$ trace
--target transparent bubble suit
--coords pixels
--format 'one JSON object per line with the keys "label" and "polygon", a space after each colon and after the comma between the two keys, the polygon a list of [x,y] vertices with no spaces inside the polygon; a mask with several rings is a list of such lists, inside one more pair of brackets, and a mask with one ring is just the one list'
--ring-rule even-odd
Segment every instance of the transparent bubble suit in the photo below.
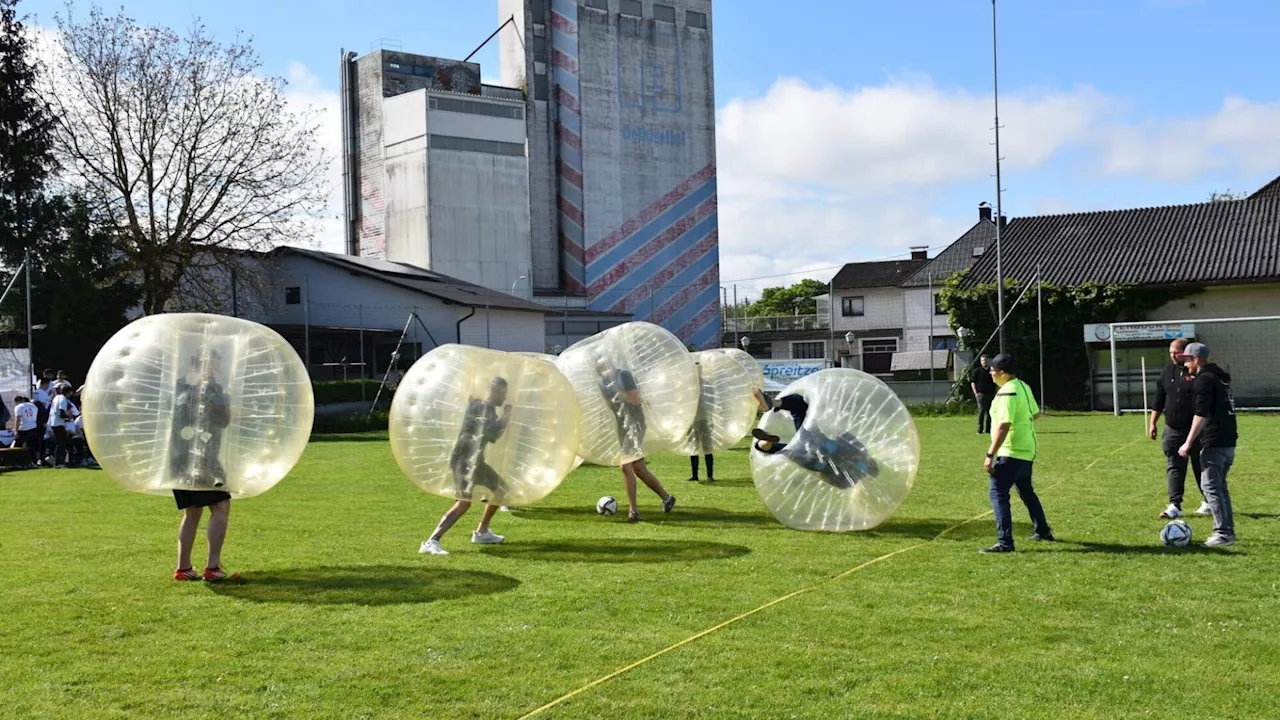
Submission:
{"label": "transparent bubble suit", "polygon": [[[554,367],[556,367],[556,356],[546,353],[526,351],[511,353],[522,357],[527,357],[551,364]],[[583,459],[575,454],[575,461],[571,469],[575,469],[584,463]]]}
{"label": "transparent bubble suit", "polygon": [[309,376],[298,354],[283,337],[267,327],[243,319],[201,314],[159,314],[135,320],[112,337],[97,354],[86,379],[83,401],[85,435],[102,469],[125,489],[162,496],[175,489],[224,491],[239,499],[261,495],[286,476],[306,448],[314,416],[314,401]]}
{"label": "transparent bubble suit", "polygon": [[781,523],[794,529],[839,532],[871,529],[890,517],[912,489],[918,469],[920,452],[919,438],[912,417],[893,391],[874,377],[853,369],[827,369],[807,376],[787,386],[779,397],[799,393],[809,404],[807,416],[797,432],[785,411],[766,412],[759,427],[777,427],[779,415],[787,419],[794,436],[784,439],[787,448],[775,454],[764,454],[753,443],[750,455],[753,480],[764,504]]}
{"label": "transparent bubble suit", "polygon": [[587,462],[604,466],[616,466],[639,459],[652,452],[672,449],[682,442],[696,415],[699,385],[692,356],[674,335],[659,326],[642,322],[631,322],[612,328],[585,339],[565,350],[557,359],[557,365],[572,385],[581,411],[582,437],[578,453]]}
{"label": "transparent bubble suit", "polygon": [[713,351],[727,354],[737,360],[751,378],[752,386],[763,391],[765,387],[765,380],[762,368],[757,360],[745,351],[735,348],[724,348]]}
{"label": "transparent bubble suit", "polygon": [[753,394],[752,378],[739,360],[724,350],[710,350],[692,353],[700,382],[699,401],[694,421],[681,443],[673,451],[687,455],[704,455],[728,449],[744,438],[755,424],[758,403]]}
{"label": "transparent bubble suit", "polygon": [[445,497],[524,507],[552,493],[572,468],[579,441],[578,405],[569,382],[553,365],[537,358],[451,343],[433,350],[414,363],[399,385],[390,410],[390,437],[392,452],[403,472],[424,491]]}

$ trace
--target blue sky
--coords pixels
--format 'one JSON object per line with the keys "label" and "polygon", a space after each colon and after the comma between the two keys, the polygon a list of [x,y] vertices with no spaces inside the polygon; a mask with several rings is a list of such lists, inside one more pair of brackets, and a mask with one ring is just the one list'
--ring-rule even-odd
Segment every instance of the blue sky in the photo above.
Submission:
{"label": "blue sky", "polygon": [[[721,195],[722,278],[730,280],[891,256],[916,243],[942,247],[973,222],[978,201],[994,201],[990,141],[991,45],[989,0],[788,0],[716,0],[714,14]],[[1000,0],[1001,95],[1005,145],[1004,212],[1016,215],[1203,201],[1213,190],[1251,191],[1280,173],[1280,83],[1274,71],[1274,30],[1280,26],[1280,1],[1258,0]],[[221,37],[240,29],[254,37],[268,72],[294,77],[301,97],[322,104],[336,91],[339,48],[366,52],[386,38],[412,51],[459,58],[467,54],[498,25],[497,0],[338,1],[334,0],[220,0],[122,0],[127,11],[142,22],[183,27],[198,15]],[[61,1],[24,0],[19,6],[48,26]],[[497,77],[496,47],[477,55],[487,77]]]}

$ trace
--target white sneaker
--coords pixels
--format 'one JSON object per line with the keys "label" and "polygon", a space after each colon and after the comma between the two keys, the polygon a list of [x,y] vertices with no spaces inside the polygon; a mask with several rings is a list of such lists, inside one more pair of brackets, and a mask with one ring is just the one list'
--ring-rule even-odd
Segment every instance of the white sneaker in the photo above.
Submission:
{"label": "white sneaker", "polygon": [[419,551],[420,554],[446,555],[450,554],[447,551],[441,548],[437,540],[429,539],[421,544]]}
{"label": "white sneaker", "polygon": [[1204,545],[1211,548],[1228,546],[1236,544],[1236,538],[1232,535],[1228,535],[1221,533],[1215,532],[1205,541]]}
{"label": "white sneaker", "polygon": [[502,507],[501,505],[499,511],[504,512],[509,512],[510,510],[508,506],[503,505]]}
{"label": "white sneaker", "polygon": [[497,535],[487,529],[484,533],[472,532],[472,540],[473,544],[499,544],[506,540],[504,536]]}
{"label": "white sneaker", "polygon": [[1163,519],[1175,519],[1182,516],[1181,510],[1174,504],[1170,503],[1165,510],[1158,516]]}
{"label": "white sneaker", "polygon": [[1200,507],[1196,510],[1194,514],[1198,516],[1212,516],[1212,509],[1209,503],[1207,501],[1202,503]]}

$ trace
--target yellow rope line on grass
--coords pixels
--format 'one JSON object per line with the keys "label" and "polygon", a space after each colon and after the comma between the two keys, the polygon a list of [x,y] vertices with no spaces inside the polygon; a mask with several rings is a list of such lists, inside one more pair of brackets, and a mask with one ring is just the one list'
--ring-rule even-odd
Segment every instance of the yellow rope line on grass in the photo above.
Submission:
{"label": "yellow rope line on grass", "polygon": [[[833,576],[779,597],[688,637],[584,685],[549,702],[519,717],[518,720],[527,720],[655,659],[731,625],[791,599],[810,592],[900,554],[932,544],[954,530],[993,514],[993,510],[989,510],[950,526],[931,539],[890,552],[867,561]],[[1091,469],[1100,462],[1141,442],[1140,438],[1097,458],[1079,471],[1045,488],[1047,492]]]}

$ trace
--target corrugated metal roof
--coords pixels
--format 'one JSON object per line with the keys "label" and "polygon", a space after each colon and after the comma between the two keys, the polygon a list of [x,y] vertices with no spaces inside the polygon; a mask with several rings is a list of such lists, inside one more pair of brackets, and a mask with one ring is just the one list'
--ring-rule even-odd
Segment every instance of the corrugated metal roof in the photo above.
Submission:
{"label": "corrugated metal roof", "polygon": [[340,267],[385,282],[428,295],[452,304],[475,308],[490,308],[537,312],[545,314],[558,312],[551,308],[432,271],[407,264],[293,247],[279,247],[273,253],[292,253]]}
{"label": "corrugated metal roof", "polygon": [[[1256,282],[1280,280],[1280,194],[1256,196],[1244,200],[1020,218],[1010,221],[1001,235],[1002,269],[1005,277],[1025,281],[1033,279],[1039,264],[1046,282],[1066,286],[1087,283],[1149,285],[1185,285]],[[992,250],[975,263],[966,286],[995,281],[995,254]]]}
{"label": "corrugated metal roof", "polygon": [[984,251],[994,247],[995,223],[988,219],[982,219],[914,274],[901,284],[902,287],[925,287],[930,284],[930,275],[934,285],[939,284],[955,272],[970,269],[977,259],[973,256],[974,248],[983,247]]}
{"label": "corrugated metal roof", "polygon": [[855,289],[897,286],[929,262],[928,260],[901,260],[845,264],[830,282],[835,289]]}

